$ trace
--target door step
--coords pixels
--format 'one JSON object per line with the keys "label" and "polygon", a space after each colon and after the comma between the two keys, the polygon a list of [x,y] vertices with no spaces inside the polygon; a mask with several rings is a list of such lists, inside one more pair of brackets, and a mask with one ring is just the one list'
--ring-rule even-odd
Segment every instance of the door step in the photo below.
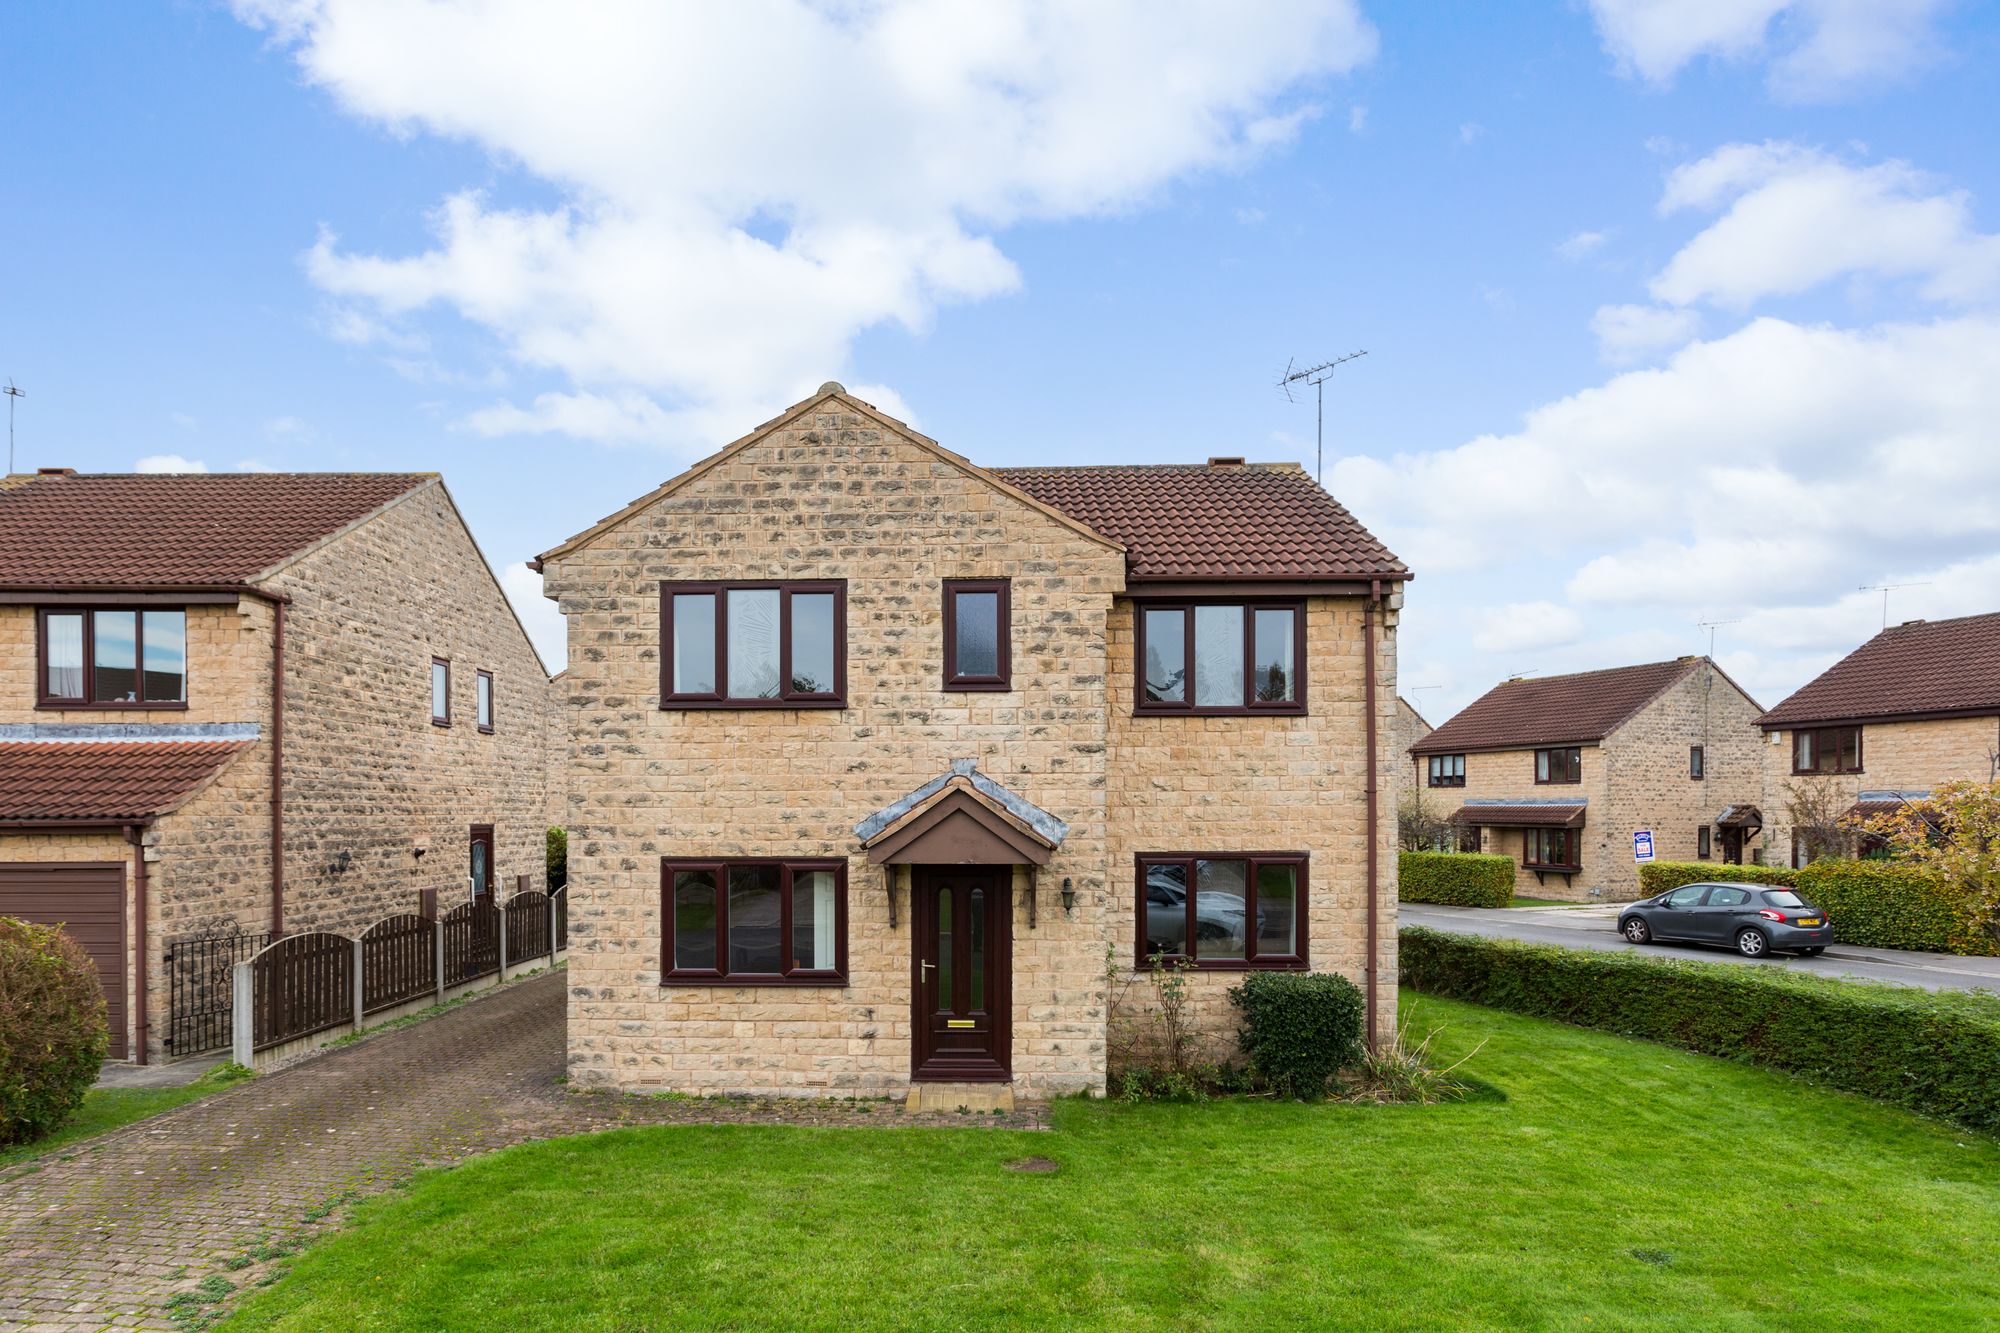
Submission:
{"label": "door step", "polygon": [[1016,1108],[1012,1085],[1004,1083],[933,1083],[913,1083],[906,1102],[906,1110],[910,1112],[950,1113],[960,1111],[977,1114],[997,1111],[1010,1113]]}

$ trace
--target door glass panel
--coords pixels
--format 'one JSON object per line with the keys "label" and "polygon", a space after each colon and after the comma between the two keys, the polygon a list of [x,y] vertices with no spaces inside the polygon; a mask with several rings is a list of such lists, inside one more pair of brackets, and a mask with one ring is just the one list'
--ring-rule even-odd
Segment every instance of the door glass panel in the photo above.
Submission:
{"label": "door glass panel", "polygon": [[673,692],[677,694],[710,694],[716,690],[715,665],[715,599],[713,594],[675,594],[673,601],[673,635],[674,639]]}
{"label": "door glass panel", "polygon": [[776,589],[732,589],[727,593],[728,641],[728,696],[733,699],[775,698],[779,696],[779,618],[780,592]]}
{"label": "door glass panel", "polygon": [[83,616],[79,613],[50,614],[46,619],[46,691],[51,697],[80,700],[83,696]]}
{"label": "door glass panel", "polygon": [[1293,636],[1295,613],[1288,609],[1257,609],[1254,621],[1254,699],[1259,702],[1289,702],[1293,700],[1294,645]]}
{"label": "door glass panel", "polygon": [[675,967],[682,969],[714,969],[717,965],[716,936],[717,913],[717,893],[714,870],[682,870],[675,873],[674,903]]}
{"label": "door glass panel", "polygon": [[1146,610],[1145,615],[1145,696],[1149,702],[1181,702],[1185,700],[1185,612],[1181,610]]}
{"label": "door glass panel", "polygon": [[147,611],[143,613],[144,665],[144,700],[154,702],[184,702],[186,675],[185,650],[185,613],[181,611]]}
{"label": "door glass panel", "polygon": [[1197,860],[1196,866],[1194,956],[1203,959],[1245,959],[1247,944],[1247,862],[1240,860]]}
{"label": "door glass panel", "polygon": [[815,870],[795,873],[793,878],[792,943],[795,966],[802,969],[831,970],[836,966],[835,933],[835,876],[833,870]]}
{"label": "door glass panel", "polygon": [[475,897],[486,894],[488,882],[488,847],[484,841],[475,841],[471,843],[470,874],[472,890]]}
{"label": "door glass panel", "polygon": [[99,611],[94,617],[95,651],[95,698],[100,702],[128,702],[136,700],[137,669],[136,664],[136,613],[131,611]]}
{"label": "door glass panel", "polygon": [[1200,606],[1195,609],[1195,704],[1205,706],[1242,706],[1245,701],[1243,674],[1244,664],[1244,608],[1240,606]]}
{"label": "door glass panel", "polygon": [[1171,956],[1186,954],[1188,905],[1187,866],[1183,863],[1148,865],[1145,869],[1146,952],[1149,957],[1156,952]]}
{"label": "door glass panel", "polygon": [[993,677],[999,674],[998,645],[999,597],[995,592],[957,592],[955,596],[955,662],[957,674],[962,677]]}
{"label": "door glass panel", "polygon": [[933,961],[936,965],[937,997],[936,1008],[940,1011],[952,1011],[952,972],[953,950],[952,923],[952,890],[949,886],[937,889],[936,935]]}
{"label": "door glass panel", "polygon": [[777,866],[734,866],[728,870],[728,973],[778,974],[782,969],[782,910]]}
{"label": "door glass panel", "polygon": [[984,953],[985,945],[985,892],[983,888],[975,888],[971,891],[966,926],[969,944],[968,963],[968,998],[966,1012],[982,1012],[986,1009]]}
{"label": "door glass panel", "polygon": [[792,692],[806,694],[830,694],[835,692],[834,599],[832,593],[794,593],[790,597],[791,618]]}
{"label": "door glass panel", "polygon": [[1296,920],[1296,867],[1289,865],[1263,865],[1258,868],[1256,880],[1257,923],[1257,950],[1260,955],[1287,956],[1296,954],[1295,934]]}

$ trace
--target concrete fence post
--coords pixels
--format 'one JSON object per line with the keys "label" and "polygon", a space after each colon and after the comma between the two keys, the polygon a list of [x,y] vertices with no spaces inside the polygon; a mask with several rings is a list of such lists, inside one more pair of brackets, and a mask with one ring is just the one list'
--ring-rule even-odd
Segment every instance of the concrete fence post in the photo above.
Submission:
{"label": "concrete fence post", "polygon": [[495,903],[498,916],[499,966],[497,982],[503,982],[507,979],[508,957],[507,911],[505,907]]}
{"label": "concrete fence post", "polygon": [[433,918],[434,942],[434,977],[436,985],[436,1003],[443,1004],[446,984],[445,975],[445,956],[443,918]]}
{"label": "concrete fence post", "polygon": [[551,968],[553,967],[557,950],[556,913],[556,903],[553,893],[547,897],[546,903],[548,922],[548,957]]}
{"label": "concrete fence post", "polygon": [[358,937],[353,942],[353,982],[352,1013],[353,1025],[357,1033],[361,1030],[364,1018],[365,953],[363,939]]}
{"label": "concrete fence post", "polygon": [[232,970],[232,1057],[235,1063],[247,1068],[252,1066],[254,1058],[254,983],[251,962],[235,963]]}

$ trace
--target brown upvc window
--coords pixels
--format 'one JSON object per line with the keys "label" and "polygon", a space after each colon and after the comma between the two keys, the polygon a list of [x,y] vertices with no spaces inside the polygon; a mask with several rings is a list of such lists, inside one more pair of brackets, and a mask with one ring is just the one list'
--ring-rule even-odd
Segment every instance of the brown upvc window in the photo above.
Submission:
{"label": "brown upvc window", "polygon": [[1705,747],[1697,745],[1690,748],[1690,763],[1689,770],[1691,780],[1703,780],[1705,776]]}
{"label": "brown upvc window", "polygon": [[662,858],[663,984],[698,984],[821,986],[845,985],[847,978],[846,862],[842,860]]}
{"label": "brown upvc window", "polygon": [[1185,959],[1195,967],[1220,970],[1304,969],[1308,958],[1308,856],[1303,853],[1140,854],[1137,858],[1136,966],[1149,968],[1155,955],[1171,960]]}
{"label": "brown upvc window", "polygon": [[1135,604],[1135,713],[1199,715],[1261,713],[1298,715],[1306,713],[1304,602],[1234,601],[1147,602]]}
{"label": "brown upvc window", "polygon": [[180,608],[109,607],[88,609],[43,609],[38,616],[38,705],[47,708],[135,709],[184,709],[187,705],[186,611]]}
{"label": "brown upvc window", "polygon": [[494,677],[491,671],[479,668],[476,672],[475,709],[478,732],[491,735],[495,730]]}
{"label": "brown upvc window", "polygon": [[1463,787],[1465,783],[1465,756],[1461,754],[1449,755],[1433,755],[1428,758],[1428,785],[1433,788],[1448,787]]}
{"label": "brown upvc window", "polygon": [[769,708],[844,708],[846,704],[845,581],[748,583],[712,582],[662,582],[661,709]]}
{"label": "brown upvc window", "polygon": [[944,673],[943,688],[948,691],[1005,691],[1011,689],[1010,582],[1005,579],[947,579],[943,581]]}
{"label": "brown upvc window", "polygon": [[1847,726],[1794,731],[1793,736],[1793,774],[1798,775],[1862,773],[1862,727]]}
{"label": "brown upvc window", "polygon": [[1712,859],[1712,831],[1709,825],[1700,825],[1697,831],[1697,857],[1701,860]]}
{"label": "brown upvc window", "polygon": [[450,660],[445,658],[433,657],[431,667],[431,722],[437,726],[451,726],[450,697]]}
{"label": "brown upvc window", "polygon": [[1536,750],[1535,755],[1535,783],[1540,784],[1573,784],[1581,782],[1581,749],[1577,747]]}
{"label": "brown upvc window", "polygon": [[1564,829],[1531,828],[1524,830],[1523,851],[1523,867],[1533,869],[1575,872],[1581,868],[1577,858],[1578,849],[1573,830]]}

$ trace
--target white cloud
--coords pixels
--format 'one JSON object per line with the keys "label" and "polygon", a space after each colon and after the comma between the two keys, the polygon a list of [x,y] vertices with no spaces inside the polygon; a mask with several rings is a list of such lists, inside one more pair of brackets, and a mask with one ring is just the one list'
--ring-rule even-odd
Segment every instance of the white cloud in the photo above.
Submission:
{"label": "white cloud", "polygon": [[281,416],[268,422],[265,427],[267,436],[272,442],[307,442],[314,438],[315,433],[309,425],[301,419],[293,416]]}
{"label": "white cloud", "polygon": [[1556,254],[1565,261],[1576,262],[1599,252],[1608,240],[1608,232],[1586,230],[1575,233],[1556,246]]}
{"label": "white cloud", "polygon": [[1473,122],[1461,123],[1458,132],[1458,137],[1461,145],[1470,146],[1475,144],[1485,137],[1488,132],[1483,125]]}
{"label": "white cloud", "polygon": [[1519,652],[1569,645],[1583,637],[1584,625],[1580,616],[1571,608],[1546,601],[1535,601],[1484,608],[1479,612],[1473,637],[1474,646],[1483,653]]}
{"label": "white cloud", "polygon": [[567,661],[566,621],[555,603],[543,595],[542,576],[523,562],[515,562],[502,569],[500,580],[504,591],[551,674],[563,670]]}
{"label": "white cloud", "polygon": [[1793,143],[1732,144],[1670,173],[1660,205],[1663,214],[1689,209],[1723,212],[1721,217],[1684,246],[1649,285],[1655,298],[1681,306],[1702,300],[1741,310],[1767,296],[1796,294],[1841,276],[1914,281],[1919,295],[1934,301],[1968,305],[2000,294],[2000,237],[1977,231],[1966,192],[1945,189],[1930,177],[1900,160],[1859,167],[1829,154]]}
{"label": "white cloud", "polygon": [[133,467],[137,473],[146,474],[206,473],[210,470],[203,461],[190,459],[178,454],[156,454],[139,458]]}
{"label": "white cloud", "polygon": [[1629,365],[1645,360],[1656,353],[1682,345],[1699,331],[1701,320],[1698,312],[1631,304],[1601,306],[1592,317],[1591,329],[1598,342],[1601,359],[1612,365]]}
{"label": "white cloud", "polygon": [[1258,226],[1268,218],[1264,210],[1252,207],[1240,207],[1235,210],[1236,220],[1241,224],[1247,226]]}
{"label": "white cloud", "polygon": [[1358,135],[1364,133],[1368,125],[1369,109],[1366,105],[1356,104],[1350,108],[1348,119],[1348,126],[1351,133]]}
{"label": "white cloud", "polygon": [[1319,85],[1371,58],[1376,38],[1351,1],[1279,0],[1250,8],[1121,0],[1083,6],[1036,0],[968,6],[909,0],[853,7],[769,0],[714,6],[662,6],[635,0],[576,8],[526,0],[397,7],[356,0],[238,0],[237,11],[291,49],[305,77],[350,113],[406,135],[426,133],[469,142],[557,191],[557,205],[504,207],[473,191],[447,197],[432,214],[433,246],[408,257],[354,253],[323,235],[306,259],[311,279],[354,315],[335,334],[398,341],[439,310],[491,332],[511,359],[568,381],[546,406],[497,405],[488,421],[713,444],[712,423],[760,420],[790,392],[838,373],[857,334],[886,323],[921,332],[940,306],[1013,291],[1022,277],[994,238],[1014,223],[1093,216],[1146,205],[1190,173],[1230,169],[1291,141],[1317,110]]}
{"label": "white cloud", "polygon": [[1777,98],[1796,102],[1825,101],[1907,75],[1936,59],[1940,52],[1933,21],[1949,0],[1590,0],[1590,9],[1605,46],[1622,72],[1657,86],[1666,86],[1690,63],[1706,55],[1728,61],[1768,58],[1767,85]]}

